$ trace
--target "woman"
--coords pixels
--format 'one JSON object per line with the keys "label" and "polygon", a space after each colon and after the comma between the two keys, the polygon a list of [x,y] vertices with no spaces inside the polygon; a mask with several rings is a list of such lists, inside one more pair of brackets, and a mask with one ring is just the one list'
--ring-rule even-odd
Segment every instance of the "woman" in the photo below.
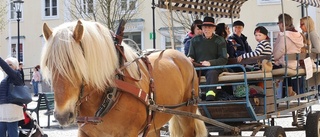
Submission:
{"label": "woman", "polygon": [[231,34],[229,26],[224,23],[219,23],[219,25],[218,23],[216,27],[215,34],[216,34],[222,37],[226,40],[227,48],[228,57],[231,58],[235,58],[236,56],[236,54],[237,46],[241,46],[238,44],[236,44],[235,40],[231,39],[228,40],[228,36],[230,35],[230,32]]}
{"label": "woman", "polygon": [[18,137],[18,121],[24,119],[23,110],[22,104],[14,103],[16,104],[10,103],[10,100],[8,100],[8,96],[9,84],[12,83],[15,85],[23,85],[23,83],[20,72],[18,71],[19,65],[19,64],[16,58],[14,58],[10,57],[4,60],[0,57],[0,65],[3,70],[7,75],[1,82],[0,85],[0,137],[6,137],[6,133],[9,137]]}
{"label": "woman", "polygon": [[38,96],[38,85],[41,79],[41,75],[40,74],[38,66],[37,68],[36,66],[33,70],[32,84],[33,86],[34,92],[34,96]]}
{"label": "woman", "polygon": [[[313,19],[309,16],[305,17],[304,17],[300,19],[300,27],[302,31],[302,32],[306,38],[308,42],[308,46],[311,41],[311,52],[318,53],[320,53],[320,38],[318,34],[315,29],[315,25]],[[310,38],[310,41],[309,40]]]}
{"label": "woman", "polygon": [[[280,30],[280,31],[276,40],[274,44],[274,47],[273,51],[275,63],[276,66],[274,68],[284,67],[287,66],[287,67],[292,69],[296,69],[296,67],[297,61],[293,60],[288,61],[286,65],[285,58],[285,54],[300,53],[301,53],[301,48],[304,47],[303,38],[303,37],[295,28],[293,24],[293,20],[291,16],[287,14],[283,13],[285,14],[280,14],[278,17],[278,26]],[[292,83],[290,77],[288,80],[288,90],[289,96],[293,96],[297,94],[292,90]],[[284,41],[286,41],[286,47]],[[285,20],[283,20],[283,15],[284,17]],[[285,36],[284,34],[285,31]]]}
{"label": "woman", "polygon": [[186,37],[183,42],[184,46],[185,55],[188,55],[189,51],[190,43],[190,41],[194,36],[202,34],[202,30],[198,27],[198,25],[202,25],[202,21],[200,20],[196,20],[192,23],[191,27],[191,31],[186,35]]}

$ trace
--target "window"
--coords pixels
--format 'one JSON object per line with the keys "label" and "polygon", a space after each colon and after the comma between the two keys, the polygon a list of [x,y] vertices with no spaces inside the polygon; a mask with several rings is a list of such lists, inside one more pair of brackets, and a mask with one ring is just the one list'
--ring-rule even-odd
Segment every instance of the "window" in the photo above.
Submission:
{"label": "window", "polygon": [[14,44],[11,44],[11,57],[14,57],[18,59],[18,56],[16,55],[19,55],[20,59],[21,59],[20,62],[23,62],[23,46],[21,42],[19,45],[20,53],[18,54],[18,49],[16,48],[18,48],[16,43],[12,43]]}
{"label": "window", "polygon": [[[141,46],[141,32],[126,32],[123,37],[124,37],[125,42],[133,48],[135,48],[133,49],[139,48],[140,51],[142,47]],[[129,40],[125,40],[129,39],[133,40],[131,41]],[[134,41],[133,43],[132,41]]]}
{"label": "window", "polygon": [[137,0],[121,0],[121,11],[136,10],[137,4]]}
{"label": "window", "polygon": [[57,2],[59,1],[55,0],[45,0],[44,7],[44,16],[47,17],[56,17],[58,14],[58,4]]}
{"label": "window", "polygon": [[94,12],[94,1],[92,0],[82,0],[81,3],[81,5],[82,13],[89,14]]}
{"label": "window", "polygon": [[[15,6],[13,2],[11,2],[9,7],[10,9],[9,8],[10,14],[10,19],[15,20],[17,19],[17,14],[15,8]],[[20,17],[21,15],[20,19],[24,18],[23,17],[22,14],[23,16],[22,12],[23,14],[23,5],[21,6],[21,10]]]}
{"label": "window", "polygon": [[[174,43],[175,43],[174,46],[175,44],[175,49],[181,51],[183,51],[182,46],[183,48],[183,44],[181,40],[183,38],[180,36],[175,36]],[[167,36],[165,36],[165,48],[168,49],[172,49],[171,40],[171,38]]]}

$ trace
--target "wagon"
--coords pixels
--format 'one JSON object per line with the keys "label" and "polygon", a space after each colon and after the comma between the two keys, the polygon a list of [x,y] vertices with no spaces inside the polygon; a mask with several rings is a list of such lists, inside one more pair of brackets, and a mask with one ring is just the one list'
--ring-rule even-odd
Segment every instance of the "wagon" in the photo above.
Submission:
{"label": "wagon", "polygon": [[[262,83],[263,92],[257,96],[250,96],[250,90],[249,86],[245,86],[245,97],[241,98],[222,101],[202,101],[198,104],[201,113],[204,117],[171,110],[165,110],[166,113],[185,115],[200,119],[206,122],[206,125],[209,132],[218,132],[219,136],[227,135],[228,136],[232,135],[237,136],[241,135],[241,131],[252,131],[252,136],[255,136],[258,131],[264,130],[264,135],[268,137],[285,136],[285,131],[291,131],[306,130],[306,137],[316,137],[320,136],[320,132],[319,122],[320,112],[312,111],[312,106],[319,103],[318,89],[319,81],[318,54],[313,54],[294,54],[286,55],[287,60],[302,60],[308,57],[312,58],[317,64],[315,68],[312,69],[313,77],[304,82],[304,85],[296,96],[290,96],[280,97],[281,90],[287,89],[284,83],[277,83],[285,78],[291,78],[296,79],[297,84],[301,83],[300,79],[306,78],[306,69],[301,67],[297,63],[297,69],[292,69],[286,68],[274,70],[270,72],[257,71],[251,72],[246,71],[243,64],[257,63],[257,60],[261,60],[266,58],[256,58],[243,60],[241,64],[235,64],[235,60],[229,60],[228,65],[223,66],[201,67],[195,67],[197,71],[212,69],[241,68],[244,72],[240,73],[224,73],[219,76],[219,84],[209,85],[201,84],[199,88],[212,87],[244,85],[248,85],[254,83]],[[201,15],[206,15],[218,17],[233,18],[239,18],[240,8],[246,0],[218,1],[181,1],[171,0],[173,1],[159,0],[159,8],[168,8],[172,10],[180,11],[190,13],[197,13]],[[291,116],[293,128],[285,128],[275,125],[275,121],[280,118],[286,118]],[[319,1],[301,0],[297,2],[312,6],[319,7]],[[203,83],[203,78],[199,77],[199,81]],[[283,91],[283,94],[287,94],[289,91]],[[218,5],[230,5],[222,7]]]}
{"label": "wagon", "polygon": [[[263,83],[263,92],[255,95],[250,95],[250,87],[246,86],[245,91],[245,97],[233,100],[219,101],[203,101],[198,104],[201,114],[207,117],[229,125],[233,127],[239,128],[239,132],[235,132],[235,130],[223,128],[217,124],[212,125],[207,123],[207,127],[210,132],[218,132],[220,136],[223,135],[241,135],[241,131],[253,131],[251,136],[255,136],[259,130],[265,130],[264,135],[272,137],[275,136],[285,136],[285,131],[306,130],[306,136],[319,136],[319,120],[320,112],[312,112],[312,105],[319,103],[318,98],[317,81],[319,72],[317,66],[313,71],[313,77],[308,80],[303,88],[304,91],[295,96],[291,96],[279,97],[280,92],[276,85],[278,80],[287,77],[297,78],[306,76],[305,69],[301,68],[295,70],[291,70],[287,68],[273,70],[272,72],[264,72],[260,70],[256,71],[247,72],[243,65],[238,64],[236,65],[231,65],[212,67],[205,67],[195,68],[198,70],[238,67],[243,69],[245,73],[233,73],[223,74],[219,76],[219,83],[214,86],[238,85],[248,85],[252,83]],[[295,128],[283,128],[280,126],[275,126],[275,121],[280,118],[285,118],[287,117],[292,117],[292,125]],[[288,59],[293,59],[297,58],[302,59],[306,57],[306,54],[294,54],[288,55]],[[214,85],[200,85],[200,87],[208,87]],[[251,60],[256,62],[259,58],[255,58]],[[315,58],[315,54],[310,55]],[[246,63],[250,63],[247,60]]]}

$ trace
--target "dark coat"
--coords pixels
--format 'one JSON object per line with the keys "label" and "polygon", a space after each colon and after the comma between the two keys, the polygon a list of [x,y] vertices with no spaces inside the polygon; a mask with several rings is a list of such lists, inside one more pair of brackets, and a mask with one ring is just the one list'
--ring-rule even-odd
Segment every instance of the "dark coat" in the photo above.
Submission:
{"label": "dark coat", "polygon": [[252,50],[247,41],[247,37],[244,35],[242,33],[240,37],[235,34],[234,34],[230,36],[229,35],[228,42],[231,39],[235,40],[237,44],[241,45],[239,46],[237,46],[237,50],[235,52],[234,49],[229,46],[228,49],[229,58],[232,58],[237,57],[245,53],[252,52]]}
{"label": "dark coat", "polygon": [[[24,85],[22,80],[20,72],[17,70],[13,70],[0,56],[0,65],[3,70],[7,75],[1,82],[0,85],[0,104],[9,103],[8,98],[7,100],[8,96],[9,84],[12,83],[15,85]],[[20,105],[19,103],[18,105]]]}

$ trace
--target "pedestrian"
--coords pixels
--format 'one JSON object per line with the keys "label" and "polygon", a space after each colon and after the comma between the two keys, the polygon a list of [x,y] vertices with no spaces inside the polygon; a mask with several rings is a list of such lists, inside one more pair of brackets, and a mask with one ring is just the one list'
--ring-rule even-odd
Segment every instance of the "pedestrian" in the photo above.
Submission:
{"label": "pedestrian", "polygon": [[38,68],[38,72],[40,73],[40,80],[38,84],[38,91],[39,93],[43,93],[43,89],[42,76],[42,72],[40,68],[40,65],[35,66]]}
{"label": "pedestrian", "polygon": [[[193,63],[201,64],[203,66],[215,66],[226,65],[227,63],[227,55],[226,42],[224,38],[220,36],[214,34],[215,28],[216,27],[215,23],[214,18],[210,17],[205,17],[202,24],[198,26],[202,29],[203,33],[202,35],[198,35],[191,39],[190,44],[190,48],[188,56],[189,60]],[[217,84],[218,82],[218,76],[222,73],[222,69],[215,69],[211,70],[207,70],[201,71],[201,75],[204,75],[206,78],[206,84]],[[206,100],[216,100],[217,95],[216,97],[218,91],[216,87],[210,87],[205,91],[206,93]]]}
{"label": "pedestrian", "polygon": [[184,47],[185,55],[188,55],[189,51],[190,44],[190,40],[195,36],[197,35],[201,35],[202,34],[202,30],[197,26],[202,24],[202,21],[200,20],[196,20],[194,21],[193,22],[191,26],[191,30],[190,28],[191,31],[188,33],[183,41]]}
{"label": "pedestrian", "polygon": [[19,64],[19,69],[18,69],[21,75],[23,82],[24,84],[24,77],[23,64],[21,61]]}
{"label": "pedestrian", "polygon": [[9,84],[12,83],[19,86],[24,85],[21,76],[20,72],[18,71],[19,67],[19,64],[17,59],[12,57],[10,57],[4,60],[0,57],[0,65],[3,70],[7,75],[1,82],[0,85],[0,137],[7,137],[7,135],[10,137],[19,137],[18,122],[19,121],[24,119],[23,110],[23,104],[21,103],[10,103],[10,99],[9,101],[8,98]]}
{"label": "pedestrian", "polygon": [[41,77],[38,67],[34,67],[32,77],[33,75],[32,79],[32,83],[34,92],[34,96],[38,96],[39,91],[38,86],[38,85],[40,81]]}

